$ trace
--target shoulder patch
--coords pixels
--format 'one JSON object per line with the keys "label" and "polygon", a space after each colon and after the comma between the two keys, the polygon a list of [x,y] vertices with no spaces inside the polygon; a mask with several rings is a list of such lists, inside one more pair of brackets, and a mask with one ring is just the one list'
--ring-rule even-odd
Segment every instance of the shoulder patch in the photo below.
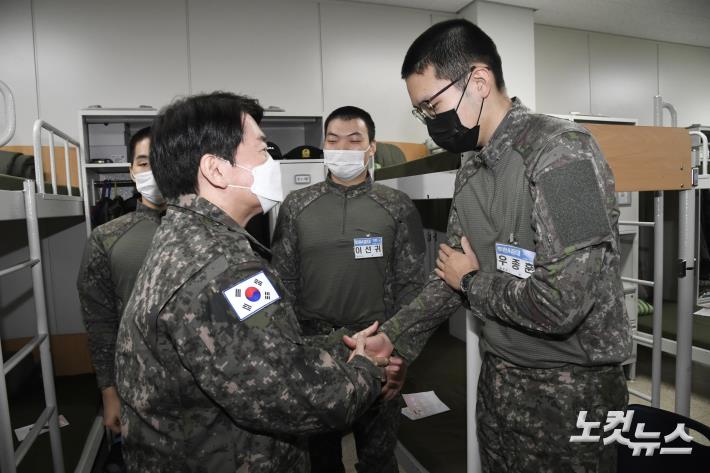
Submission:
{"label": "shoulder patch", "polygon": [[282,299],[271,282],[263,271],[254,274],[221,292],[236,313],[240,321],[244,321],[267,306]]}
{"label": "shoulder patch", "polygon": [[590,160],[581,160],[572,162],[547,172],[542,177],[539,182],[539,188],[546,202],[558,238],[564,248],[573,245],[610,234],[611,230],[605,209],[606,209],[593,166]]}

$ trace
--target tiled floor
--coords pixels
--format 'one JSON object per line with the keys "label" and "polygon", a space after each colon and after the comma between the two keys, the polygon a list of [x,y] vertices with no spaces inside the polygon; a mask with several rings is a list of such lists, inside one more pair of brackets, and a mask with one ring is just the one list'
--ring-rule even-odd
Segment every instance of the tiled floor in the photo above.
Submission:
{"label": "tiled floor", "polygon": [[[706,425],[710,425],[710,366],[693,363],[692,370],[692,380],[690,413],[689,417]],[[675,411],[675,357],[663,353],[662,360],[661,408],[670,411]],[[630,388],[647,394],[651,394],[651,349],[644,347],[639,347],[636,380],[627,382]],[[630,393],[629,399],[630,403],[650,405],[650,403]],[[710,445],[710,440],[697,436],[695,440],[706,445]]]}

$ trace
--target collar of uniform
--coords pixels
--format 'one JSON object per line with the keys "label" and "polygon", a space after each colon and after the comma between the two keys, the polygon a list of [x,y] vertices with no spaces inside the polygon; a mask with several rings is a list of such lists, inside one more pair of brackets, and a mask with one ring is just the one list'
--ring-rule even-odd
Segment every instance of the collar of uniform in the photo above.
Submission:
{"label": "collar of uniform", "polygon": [[165,209],[154,209],[145,205],[140,201],[138,201],[136,207],[136,213],[142,217],[155,221],[156,223],[160,223],[161,218],[165,213]]}
{"label": "collar of uniform", "polygon": [[186,211],[198,214],[223,225],[235,231],[243,231],[242,227],[221,209],[208,200],[195,194],[187,194],[174,199],[168,199],[168,206],[182,212]]}
{"label": "collar of uniform", "polygon": [[486,166],[490,168],[494,167],[498,160],[510,150],[512,142],[516,135],[525,118],[529,114],[529,110],[516,96],[512,100],[512,106],[494,132],[489,142],[474,158]]}
{"label": "collar of uniform", "polygon": [[329,173],[326,179],[327,188],[331,191],[337,194],[349,197],[355,197],[367,193],[372,187],[372,179],[368,173],[364,182],[353,186],[345,186],[337,183],[332,180],[330,173]]}

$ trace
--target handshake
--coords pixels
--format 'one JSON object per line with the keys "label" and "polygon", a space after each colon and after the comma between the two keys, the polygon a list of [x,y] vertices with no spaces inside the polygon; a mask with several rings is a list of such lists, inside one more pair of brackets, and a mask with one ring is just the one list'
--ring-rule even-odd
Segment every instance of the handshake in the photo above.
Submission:
{"label": "handshake", "polygon": [[365,357],[378,367],[384,367],[386,378],[381,395],[384,400],[388,401],[394,399],[399,393],[403,386],[406,375],[407,368],[403,359],[395,356],[391,356],[394,346],[384,332],[377,333],[378,326],[378,322],[374,322],[372,325],[350,336],[343,336],[343,342],[351,351],[348,361],[352,360],[354,356],[359,355]]}

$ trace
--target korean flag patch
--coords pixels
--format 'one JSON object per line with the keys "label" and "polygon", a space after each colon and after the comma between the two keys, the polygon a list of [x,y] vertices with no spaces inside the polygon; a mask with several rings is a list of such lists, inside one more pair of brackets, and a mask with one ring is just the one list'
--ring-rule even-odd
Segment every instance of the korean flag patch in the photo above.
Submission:
{"label": "korean flag patch", "polygon": [[247,278],[233,286],[223,291],[223,294],[236,313],[240,321],[245,320],[265,307],[281,299],[279,295],[266,275],[262,271]]}

